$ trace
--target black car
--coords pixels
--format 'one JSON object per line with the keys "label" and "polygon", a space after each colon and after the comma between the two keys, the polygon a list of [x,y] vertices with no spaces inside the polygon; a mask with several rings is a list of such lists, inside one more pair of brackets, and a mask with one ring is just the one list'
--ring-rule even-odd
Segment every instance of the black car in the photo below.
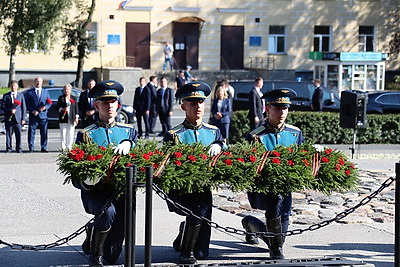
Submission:
{"label": "black car", "polygon": [[378,92],[370,93],[368,94],[367,113],[372,114],[399,114],[400,112],[400,91],[380,91],[382,92]]}
{"label": "black car", "polygon": [[[48,111],[48,116],[49,126],[58,126],[58,111],[56,107],[58,101],[58,97],[63,94],[63,86],[43,86],[47,90],[52,101],[52,105]],[[129,105],[122,104],[122,107],[117,117],[117,121],[124,123],[135,123],[135,115],[133,107]],[[71,95],[75,96],[78,101],[80,96],[81,90],[77,89],[78,88],[73,88],[71,94]]]}
{"label": "black car", "polygon": [[[306,111],[311,110],[311,98],[315,88],[313,84],[308,82],[307,82],[268,80],[264,80],[264,85],[261,91],[264,93],[276,89],[291,89],[298,93],[296,97],[292,99],[291,110]],[[237,81],[228,83],[236,90],[233,98],[232,107],[234,111],[239,110],[249,110],[249,102],[248,97],[250,92],[254,85],[254,81]],[[340,99],[338,94],[330,92],[327,89],[323,88],[323,111],[331,111],[338,112],[340,109]],[[216,82],[212,95],[214,97],[216,88],[221,84]]]}

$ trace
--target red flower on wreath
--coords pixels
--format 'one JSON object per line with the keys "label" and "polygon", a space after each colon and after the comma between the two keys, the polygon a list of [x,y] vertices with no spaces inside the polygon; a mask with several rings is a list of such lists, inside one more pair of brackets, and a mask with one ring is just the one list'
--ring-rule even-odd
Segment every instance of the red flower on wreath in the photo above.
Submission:
{"label": "red flower on wreath", "polygon": [[335,169],[336,171],[340,171],[341,169],[341,165],[337,164],[335,164]]}
{"label": "red flower on wreath", "polygon": [[75,160],[76,161],[81,161],[83,158],[85,153],[83,152],[85,151],[78,149],[80,148],[74,148],[76,149],[72,150],[67,154],[69,158],[71,158]]}
{"label": "red flower on wreath", "polygon": [[249,158],[249,159],[253,164],[256,160],[256,157],[254,155],[250,155]]}
{"label": "red flower on wreath", "polygon": [[145,172],[146,170],[146,168],[144,167],[140,167],[139,170],[141,172]]}
{"label": "red flower on wreath", "polygon": [[160,155],[164,155],[163,154],[161,151],[157,150],[156,149],[155,153]]}
{"label": "red flower on wreath", "polygon": [[327,154],[332,154],[330,153],[334,150],[332,149],[329,149],[325,150],[326,155]]}
{"label": "red flower on wreath", "polygon": [[95,161],[96,159],[96,157],[92,155],[87,155],[86,158],[88,161]]}
{"label": "red flower on wreath", "polygon": [[181,164],[183,163],[179,160],[175,160],[175,162],[174,163],[179,166],[183,165]]}
{"label": "red flower on wreath", "polygon": [[227,151],[222,153],[226,156],[232,156],[231,152],[230,152]]}
{"label": "red flower on wreath", "polygon": [[350,176],[351,172],[350,170],[345,170],[345,174],[346,176]]}
{"label": "red flower on wreath", "polygon": [[203,153],[199,155],[202,159],[206,160],[208,158],[206,154]]}
{"label": "red flower on wreath", "polygon": [[339,158],[338,163],[339,161],[339,164],[343,166],[344,164],[345,166],[345,163],[343,159],[344,158]]}
{"label": "red flower on wreath", "polygon": [[309,161],[306,159],[302,159],[303,162],[305,166],[309,166]]}
{"label": "red flower on wreath", "polygon": [[143,160],[144,158],[147,162],[150,158],[150,155],[149,155],[145,153],[146,154],[142,154]]}
{"label": "red flower on wreath", "polygon": [[175,152],[173,153],[176,158],[181,158],[183,156],[181,152]]}
{"label": "red flower on wreath", "polygon": [[252,150],[252,153],[255,153],[257,150],[258,149],[254,147]]}
{"label": "red flower on wreath", "polygon": [[154,154],[154,152],[150,151],[148,153],[149,156],[153,156]]}
{"label": "red flower on wreath", "polygon": [[238,158],[237,160],[244,163],[246,161],[242,158]]}
{"label": "red flower on wreath", "polygon": [[132,153],[130,153],[130,156],[133,158],[137,157],[136,156],[136,154]]}
{"label": "red flower on wreath", "polygon": [[295,164],[293,160],[288,160],[287,163],[288,166],[294,166]]}
{"label": "red flower on wreath", "polygon": [[273,151],[272,154],[273,157],[280,157],[281,154],[279,152],[275,151]]}
{"label": "red flower on wreath", "polygon": [[127,162],[126,167],[129,167],[133,165],[132,163],[128,163]]}
{"label": "red flower on wreath", "polygon": [[276,164],[280,164],[281,163],[280,159],[276,158],[273,158],[271,162]]}
{"label": "red flower on wreath", "polygon": [[226,159],[225,161],[224,159],[224,164],[228,165],[232,165],[233,163],[231,159]]}
{"label": "red flower on wreath", "polygon": [[107,149],[103,146],[99,146],[99,148],[103,151],[105,151]]}
{"label": "red flower on wreath", "polygon": [[321,163],[322,162],[326,163],[330,161],[329,160],[327,157],[322,157],[321,159]]}
{"label": "red flower on wreath", "polygon": [[104,156],[102,154],[98,154],[97,156],[96,154],[96,160],[100,159]]}
{"label": "red flower on wreath", "polygon": [[290,154],[294,151],[293,150],[292,148],[287,148],[287,150],[288,150]]}
{"label": "red flower on wreath", "polygon": [[154,163],[152,163],[152,167],[155,169],[159,168],[158,167],[158,164]]}
{"label": "red flower on wreath", "polygon": [[189,155],[188,158],[188,160],[192,162],[196,162],[197,160],[195,156],[193,155]]}

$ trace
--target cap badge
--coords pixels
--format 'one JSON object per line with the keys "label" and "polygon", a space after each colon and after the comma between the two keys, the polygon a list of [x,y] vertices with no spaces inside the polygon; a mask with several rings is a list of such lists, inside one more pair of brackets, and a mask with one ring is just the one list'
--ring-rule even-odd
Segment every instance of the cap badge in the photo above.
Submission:
{"label": "cap badge", "polygon": [[112,82],[107,82],[106,85],[111,86],[115,84]]}
{"label": "cap badge", "polygon": [[201,85],[200,83],[196,83],[194,84],[193,82],[192,86],[195,87],[197,87]]}

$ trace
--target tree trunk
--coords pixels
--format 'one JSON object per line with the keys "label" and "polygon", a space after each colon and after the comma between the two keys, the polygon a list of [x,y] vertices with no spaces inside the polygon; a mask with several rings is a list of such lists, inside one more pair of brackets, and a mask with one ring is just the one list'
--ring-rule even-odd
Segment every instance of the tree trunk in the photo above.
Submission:
{"label": "tree trunk", "polygon": [[16,79],[15,62],[15,51],[13,51],[10,53],[9,70],[9,75],[8,86],[10,86],[11,82],[11,81]]}
{"label": "tree trunk", "polygon": [[77,70],[75,84],[76,87],[83,89],[83,71],[84,61],[84,57],[80,57],[78,60]]}

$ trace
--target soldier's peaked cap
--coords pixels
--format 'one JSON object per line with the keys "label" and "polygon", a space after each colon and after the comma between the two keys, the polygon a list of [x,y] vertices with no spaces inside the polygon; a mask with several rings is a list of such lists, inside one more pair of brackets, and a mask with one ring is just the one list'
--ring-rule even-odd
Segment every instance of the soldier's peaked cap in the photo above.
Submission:
{"label": "soldier's peaked cap", "polygon": [[297,96],[296,92],[291,89],[287,88],[283,88],[285,89],[276,89],[268,92],[264,94],[262,98],[266,99],[267,104],[270,104],[277,107],[290,107],[291,102],[291,98],[293,98]]}
{"label": "soldier's peaked cap", "polygon": [[106,80],[95,85],[89,92],[88,97],[93,98],[97,100],[102,100],[119,99],[119,96],[124,92],[124,88],[123,87],[119,82],[112,80]]}
{"label": "soldier's peaked cap", "polygon": [[186,84],[180,89],[175,94],[176,98],[181,98],[182,100],[193,101],[199,101],[203,100],[204,101],[211,92],[211,88],[205,83],[196,81],[197,82],[193,82]]}

